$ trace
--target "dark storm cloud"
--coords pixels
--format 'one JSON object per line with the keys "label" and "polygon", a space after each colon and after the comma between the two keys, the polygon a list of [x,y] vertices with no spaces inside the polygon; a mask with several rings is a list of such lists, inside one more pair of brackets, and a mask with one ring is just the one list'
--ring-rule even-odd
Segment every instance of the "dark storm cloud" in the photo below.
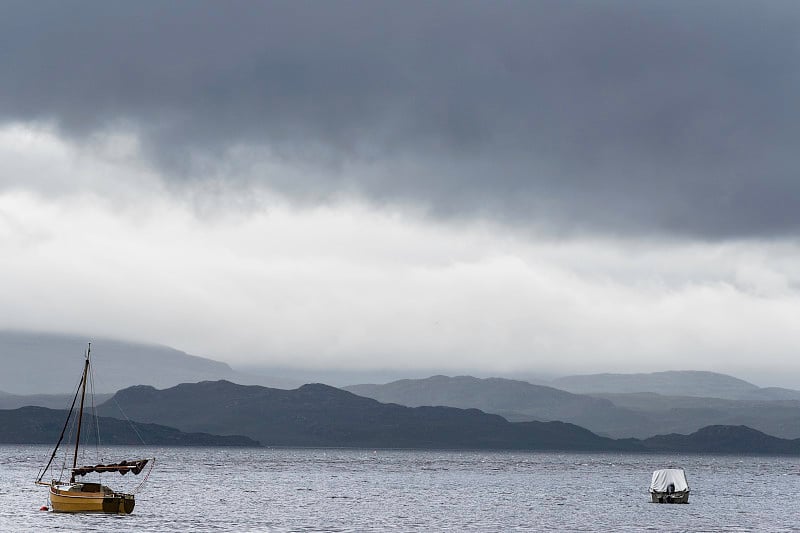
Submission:
{"label": "dark storm cloud", "polygon": [[319,165],[318,177],[292,182],[269,174],[259,179],[290,194],[320,196],[345,188],[378,201],[416,202],[443,214],[481,214],[510,221],[546,221],[555,228],[593,229],[603,232],[660,232],[708,237],[784,235],[800,230],[800,182],[796,162],[800,130],[800,7],[794,2],[326,2],[5,2],[0,9],[0,120],[48,120],[73,139],[119,127],[138,131],[150,157],[175,180],[202,179],[207,169],[185,164],[190,160],[214,161],[238,146],[250,146],[287,162]]}

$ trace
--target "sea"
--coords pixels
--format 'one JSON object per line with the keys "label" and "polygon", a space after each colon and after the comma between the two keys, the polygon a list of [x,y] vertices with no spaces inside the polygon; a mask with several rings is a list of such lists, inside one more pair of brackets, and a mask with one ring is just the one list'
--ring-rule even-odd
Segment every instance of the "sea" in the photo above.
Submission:
{"label": "sea", "polygon": [[[456,531],[497,532],[520,531],[680,531],[705,532],[766,531],[800,531],[800,459],[786,457],[686,455],[341,449],[297,449],[114,447],[91,450],[98,462],[138,457],[156,456],[155,466],[136,496],[136,507],[132,515],[68,515],[39,510],[47,501],[47,489],[33,483],[52,451],[48,446],[0,446],[0,532],[82,531],[119,532],[301,532]],[[691,489],[689,505],[650,504],[648,490],[652,471],[664,467],[684,467]],[[135,489],[147,472],[139,476],[106,474],[102,482],[115,488]]]}

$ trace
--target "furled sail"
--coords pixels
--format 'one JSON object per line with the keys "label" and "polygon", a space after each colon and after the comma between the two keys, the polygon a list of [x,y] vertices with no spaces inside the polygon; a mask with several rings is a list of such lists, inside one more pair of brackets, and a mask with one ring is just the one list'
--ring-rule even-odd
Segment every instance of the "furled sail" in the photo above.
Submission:
{"label": "furled sail", "polygon": [[123,475],[131,471],[134,475],[138,475],[144,468],[150,459],[140,459],[138,460],[122,461],[118,463],[110,464],[106,465],[100,464],[92,466],[82,466],[71,469],[73,477],[80,476],[95,472],[99,473],[114,472],[118,472]]}

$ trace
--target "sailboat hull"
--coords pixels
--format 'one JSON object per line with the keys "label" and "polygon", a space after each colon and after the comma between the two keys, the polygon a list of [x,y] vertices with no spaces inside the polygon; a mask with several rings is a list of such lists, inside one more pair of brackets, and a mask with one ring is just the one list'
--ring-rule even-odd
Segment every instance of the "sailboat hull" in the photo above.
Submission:
{"label": "sailboat hull", "polygon": [[82,492],[70,490],[64,490],[51,486],[50,491],[51,508],[54,512],[71,513],[97,513],[128,514],[132,513],[135,505],[134,495],[100,491],[96,492]]}

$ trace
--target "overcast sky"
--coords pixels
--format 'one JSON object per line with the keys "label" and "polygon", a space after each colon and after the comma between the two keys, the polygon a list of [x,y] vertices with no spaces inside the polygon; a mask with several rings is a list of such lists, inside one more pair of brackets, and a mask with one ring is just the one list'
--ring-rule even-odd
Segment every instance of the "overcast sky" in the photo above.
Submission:
{"label": "overcast sky", "polygon": [[0,328],[56,331],[164,344],[234,364],[421,374],[428,370],[510,375],[698,369],[728,372],[764,385],[800,386],[800,172],[800,4],[793,1],[556,2],[3,2],[0,10]]}

